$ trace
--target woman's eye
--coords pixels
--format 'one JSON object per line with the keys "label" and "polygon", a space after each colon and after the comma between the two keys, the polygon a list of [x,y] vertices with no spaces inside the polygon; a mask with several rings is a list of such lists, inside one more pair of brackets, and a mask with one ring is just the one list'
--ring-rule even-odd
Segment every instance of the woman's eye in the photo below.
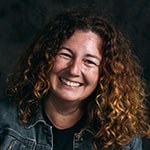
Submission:
{"label": "woman's eye", "polygon": [[67,53],[59,53],[58,55],[62,57],[62,58],[69,59],[71,58],[71,55]]}
{"label": "woman's eye", "polygon": [[89,60],[85,60],[84,63],[89,66],[98,66],[96,62]]}

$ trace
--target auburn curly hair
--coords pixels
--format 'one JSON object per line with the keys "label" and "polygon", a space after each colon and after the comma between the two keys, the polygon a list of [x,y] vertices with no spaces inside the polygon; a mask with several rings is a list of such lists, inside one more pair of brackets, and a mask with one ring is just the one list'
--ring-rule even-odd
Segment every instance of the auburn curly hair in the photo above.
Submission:
{"label": "auburn curly hair", "polygon": [[129,143],[134,136],[145,136],[149,134],[149,127],[146,107],[145,104],[145,84],[142,78],[142,69],[136,56],[132,54],[130,43],[122,33],[113,25],[103,17],[86,10],[71,9],[61,12],[52,19],[50,21],[31,45],[26,52],[20,59],[20,66],[17,71],[10,76],[8,83],[8,93],[13,95],[19,106],[19,118],[22,123],[27,123],[30,118],[39,110],[39,106],[42,98],[47,95],[50,90],[51,86],[49,82],[49,74],[51,71],[56,53],[62,44],[73,35],[76,30],[87,31],[91,31],[97,34],[103,40],[103,53],[98,86],[87,106],[88,120],[90,125],[94,126],[95,132],[93,143],[94,150],[97,150],[101,147],[107,148],[112,146],[121,147]]}

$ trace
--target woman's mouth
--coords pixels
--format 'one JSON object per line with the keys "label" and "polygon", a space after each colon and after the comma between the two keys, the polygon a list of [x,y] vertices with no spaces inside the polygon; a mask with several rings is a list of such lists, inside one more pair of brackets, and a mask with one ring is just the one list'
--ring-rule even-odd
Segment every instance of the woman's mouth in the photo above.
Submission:
{"label": "woman's mouth", "polygon": [[68,86],[74,87],[78,87],[81,86],[81,83],[73,81],[68,80],[64,78],[61,77],[59,78],[62,83]]}

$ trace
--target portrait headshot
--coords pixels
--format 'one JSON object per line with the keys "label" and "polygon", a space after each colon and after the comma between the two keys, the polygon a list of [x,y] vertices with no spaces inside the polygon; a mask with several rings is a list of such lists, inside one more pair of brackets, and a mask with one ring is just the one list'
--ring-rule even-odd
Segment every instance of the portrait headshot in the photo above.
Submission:
{"label": "portrait headshot", "polygon": [[60,10],[56,13],[50,16],[47,20],[30,40],[21,52],[18,52],[18,58],[10,71],[6,76],[5,87],[4,84],[3,71],[0,72],[1,82],[1,89],[0,108],[0,150],[98,150],[102,149],[107,150],[144,150],[149,141],[150,133],[148,96],[148,84],[144,74],[145,71],[140,59],[136,54],[134,45],[128,34],[125,34],[124,30],[106,13],[90,7],[69,6]]}

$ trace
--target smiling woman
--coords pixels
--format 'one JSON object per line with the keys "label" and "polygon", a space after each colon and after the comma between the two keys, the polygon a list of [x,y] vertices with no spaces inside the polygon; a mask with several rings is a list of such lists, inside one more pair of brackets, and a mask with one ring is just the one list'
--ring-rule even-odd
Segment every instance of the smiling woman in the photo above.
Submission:
{"label": "smiling woman", "polygon": [[[65,42],[57,53],[55,57],[53,68],[50,73],[50,77],[51,91],[54,95],[55,92],[55,97],[59,97],[58,100],[62,99],[64,100],[73,101],[78,103],[83,100],[87,98],[95,89],[98,83],[99,75],[100,64],[101,60],[102,42],[98,36],[94,33],[90,31],[85,32],[81,31],[77,31]],[[55,99],[50,97],[49,97],[51,99]]]}
{"label": "smiling woman", "polygon": [[1,100],[0,105],[0,146],[1,150],[11,149],[15,150],[24,149],[33,150],[38,149],[43,150],[47,149],[62,150],[91,150],[108,149],[106,150],[118,149],[127,150],[125,149],[142,150],[142,142],[141,138],[150,134],[150,130],[145,103],[146,95],[144,89],[145,85],[141,77],[141,68],[136,57],[132,54],[128,40],[123,35],[117,28],[101,16],[96,15],[88,9],[68,9],[55,16],[43,30],[20,59],[19,63],[19,67],[13,74],[9,76],[8,85],[8,96]]}

